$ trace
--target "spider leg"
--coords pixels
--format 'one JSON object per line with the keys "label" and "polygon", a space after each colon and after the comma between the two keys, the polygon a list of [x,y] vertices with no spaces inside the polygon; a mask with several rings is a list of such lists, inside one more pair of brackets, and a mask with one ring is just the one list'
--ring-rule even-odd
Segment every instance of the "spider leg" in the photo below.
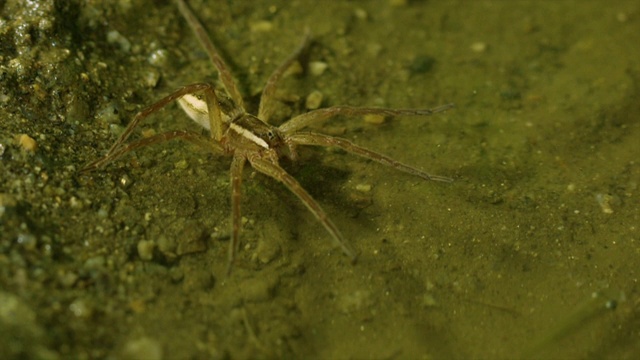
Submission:
{"label": "spider leg", "polygon": [[227,276],[230,275],[237,251],[240,245],[239,236],[241,228],[241,190],[242,174],[246,159],[244,156],[234,156],[232,161],[230,173],[231,175],[231,192],[232,214],[232,236],[229,246],[228,255]]}
{"label": "spider leg", "polygon": [[191,94],[186,94],[176,100],[185,113],[194,121],[206,129],[210,131],[211,138],[219,142],[223,133],[227,126],[227,121],[224,120],[222,114],[219,101],[213,89],[210,87],[204,90],[205,96],[204,101],[197,97]]}
{"label": "spider leg", "polygon": [[112,146],[109,151],[110,152],[126,141],[133,131],[142,120],[172,102],[187,94],[195,93],[212,87],[208,84],[200,83],[196,83],[182,87],[153,104],[144,109],[136,114],[133,119],[126,128],[117,140]]}
{"label": "spider leg", "polygon": [[[187,140],[195,141],[193,137],[182,135],[170,137],[170,139],[162,140],[161,137],[174,132],[159,134],[147,139],[139,140],[139,143],[133,147],[123,145],[127,140],[141,121],[169,104],[185,95],[194,93],[204,91],[208,98],[213,91],[209,84],[197,83],[182,87],[141,111],[137,113],[116,141],[111,147],[105,156],[86,165],[80,172],[90,171],[103,166],[121,156],[127,152],[140,147],[169,140],[177,137],[181,137]],[[211,114],[215,114],[215,111],[211,111]]]}
{"label": "spider leg", "polygon": [[394,168],[401,171],[420,177],[426,180],[430,180],[447,182],[451,182],[454,180],[447,177],[429,174],[415,168],[399,162],[387,156],[362,147],[342,138],[330,136],[323,134],[308,132],[301,132],[293,134],[288,137],[288,141],[296,145],[302,145],[331,146],[338,147],[348,152],[377,162]]}
{"label": "spider leg", "polygon": [[304,113],[297,116],[280,125],[279,130],[287,134],[291,134],[312,124],[320,122],[336,116],[347,116],[366,115],[371,114],[387,116],[400,116],[405,115],[422,116],[426,116],[445,111],[453,107],[453,104],[447,104],[431,109],[403,109],[381,108],[354,107],[348,106],[337,106],[319,109]]}
{"label": "spider leg", "polygon": [[164,142],[175,139],[182,139],[193,143],[204,148],[220,153],[224,152],[223,147],[219,144],[211,141],[199,134],[190,131],[176,130],[174,131],[170,131],[155,135],[148,138],[140,139],[119,147],[106,155],[85,165],[80,171],[82,173],[93,171],[106,165],[114,161],[129,152],[139,148]]}
{"label": "spider leg", "polygon": [[356,258],[355,252],[348,246],[343,236],[337,227],[330,219],[319,204],[311,196],[299,183],[299,182],[278,165],[262,158],[248,157],[249,161],[254,169],[282,183],[293,193],[294,193],[331,235],[335,241],[341,248],[344,253],[351,258],[352,262],[355,262]]}
{"label": "spider leg", "polygon": [[230,96],[236,105],[244,109],[243,99],[227,65],[219,54],[216,48],[210,38],[201,24],[183,0],[176,0],[179,10],[196,36],[200,44],[204,48],[212,62],[218,71],[219,77]]}
{"label": "spider leg", "polygon": [[260,101],[259,109],[257,117],[263,121],[268,123],[273,111],[274,96],[277,83],[283,74],[300,55],[309,44],[310,36],[309,30],[307,27],[303,36],[303,40],[295,51],[283,62],[280,65],[270,76],[263,89]]}

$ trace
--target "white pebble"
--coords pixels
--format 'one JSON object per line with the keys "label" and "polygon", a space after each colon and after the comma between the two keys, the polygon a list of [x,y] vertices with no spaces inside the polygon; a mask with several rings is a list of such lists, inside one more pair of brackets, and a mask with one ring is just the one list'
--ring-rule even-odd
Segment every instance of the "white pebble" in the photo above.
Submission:
{"label": "white pebble", "polygon": [[320,106],[323,100],[323,95],[320,91],[314,90],[307,97],[305,103],[305,107],[310,110],[318,109]]}
{"label": "white pebble", "polygon": [[372,187],[372,185],[371,184],[367,184],[361,183],[362,184],[357,184],[355,187],[356,190],[365,193],[371,191]]}
{"label": "white pebble", "polygon": [[107,41],[108,43],[117,45],[123,51],[127,53],[130,52],[131,48],[131,44],[129,40],[116,30],[112,30],[107,33]]}
{"label": "white pebble", "polygon": [[487,49],[487,44],[483,42],[474,42],[470,47],[472,51],[478,53],[482,53],[486,51]]}
{"label": "white pebble", "polygon": [[385,119],[386,118],[382,115],[376,114],[366,114],[368,115],[364,115],[363,119],[365,123],[377,125],[384,123]]}
{"label": "white pebble", "polygon": [[309,62],[309,70],[310,74],[314,76],[321,76],[328,67],[328,64],[324,62],[319,61]]}
{"label": "white pebble", "polygon": [[160,72],[157,70],[152,68],[148,68],[143,74],[142,78],[145,85],[150,88],[155,88],[158,83],[160,79]]}
{"label": "white pebble", "polygon": [[162,67],[166,65],[168,61],[169,55],[168,51],[165,49],[157,49],[152,52],[149,55],[147,59],[148,63],[154,66],[158,67]]}
{"label": "white pebble", "polygon": [[147,261],[152,260],[153,256],[153,251],[156,245],[153,241],[143,240],[142,240],[138,242],[137,247],[138,254],[140,258],[141,259]]}
{"label": "white pebble", "polygon": [[159,360],[163,359],[163,352],[161,343],[154,338],[146,337],[140,337],[140,338],[128,340],[124,347],[122,354],[122,359],[136,359]]}
{"label": "white pebble", "polygon": [[273,28],[273,23],[265,20],[261,20],[252,23],[249,25],[250,27],[251,32],[268,32],[272,30]]}
{"label": "white pebble", "polygon": [[356,8],[354,12],[355,17],[360,20],[365,20],[368,18],[368,14],[364,9],[360,8]]}

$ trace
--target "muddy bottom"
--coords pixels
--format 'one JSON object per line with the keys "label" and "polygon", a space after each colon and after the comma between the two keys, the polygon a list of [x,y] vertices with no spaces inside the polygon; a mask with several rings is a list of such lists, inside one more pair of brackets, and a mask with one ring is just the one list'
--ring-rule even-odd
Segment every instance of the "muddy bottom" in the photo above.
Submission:
{"label": "muddy bottom", "polygon": [[[273,125],[313,108],[341,105],[424,109],[455,102],[455,109],[428,117],[337,117],[310,129],[343,138],[430,173],[454,178],[453,183],[431,182],[335,149],[301,148],[298,161],[282,160],[281,164],[321,205],[359,256],[354,265],[323,226],[285,186],[246,167],[242,187],[242,228],[240,249],[231,276],[225,276],[231,227],[230,159],[177,140],[139,149],[90,174],[78,170],[106,153],[137,112],[183,85],[204,81],[222,89],[212,64],[171,0],[108,3],[0,0],[0,353],[10,359],[195,359],[303,358],[308,359],[511,359],[515,358],[636,359],[639,355],[639,229],[640,47],[640,6],[635,1],[460,1],[446,2],[387,0],[347,2],[285,1],[189,1],[231,69],[250,112],[257,113],[261,90],[272,71],[299,45],[306,27],[311,31],[313,44],[278,84]],[[176,129],[206,134],[174,104],[146,119],[132,135],[133,140]]]}

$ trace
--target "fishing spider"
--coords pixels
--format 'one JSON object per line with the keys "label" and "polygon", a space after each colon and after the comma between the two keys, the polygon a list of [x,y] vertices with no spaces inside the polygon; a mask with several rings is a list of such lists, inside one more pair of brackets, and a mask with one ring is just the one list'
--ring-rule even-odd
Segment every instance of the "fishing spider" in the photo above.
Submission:
{"label": "fishing spider", "polygon": [[[210,84],[198,83],[182,87],[136,114],[131,122],[104,156],[86,165],[81,171],[86,172],[100,168],[135,149],[176,139],[182,139],[196,144],[215,153],[232,157],[230,172],[231,180],[232,231],[228,254],[227,274],[231,271],[239,244],[239,235],[241,226],[240,203],[243,168],[248,160],[252,168],[284,184],[309,210],[324,227],[346,255],[355,260],[356,254],[348,245],[340,231],[322,208],[298,182],[278,164],[279,157],[286,156],[293,160],[297,158],[296,146],[310,145],[340,148],[348,152],[383,164],[427,180],[450,182],[450,178],[430,174],[401,163],[386,156],[359,146],[345,139],[301,130],[310,125],[337,116],[348,116],[372,114],[387,116],[398,116],[402,115],[425,116],[451,109],[453,105],[449,104],[430,109],[401,109],[336,106],[314,110],[296,116],[278,126],[268,124],[274,109],[274,96],[279,79],[306,47],[309,42],[308,30],[301,44],[270,76],[262,92],[257,116],[246,112],[243,99],[227,65],[222,58],[201,24],[183,0],[176,0],[179,9],[211,60],[226,91],[226,95],[216,90]],[[191,131],[179,130],[169,131],[126,143],[131,134],[141,121],[176,100],[188,116],[210,132],[210,137]]]}

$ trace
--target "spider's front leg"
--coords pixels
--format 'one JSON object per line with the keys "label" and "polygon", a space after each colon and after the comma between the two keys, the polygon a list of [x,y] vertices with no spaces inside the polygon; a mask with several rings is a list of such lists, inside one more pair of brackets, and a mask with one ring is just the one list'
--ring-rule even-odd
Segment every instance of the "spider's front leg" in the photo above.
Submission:
{"label": "spider's front leg", "polygon": [[176,0],[177,5],[179,10],[196,36],[201,45],[207,53],[211,61],[217,69],[219,78],[230,96],[236,105],[241,108],[244,108],[243,98],[230,72],[229,68],[220,55],[218,51],[203,27],[196,17],[183,0]]}
{"label": "spider's front leg", "polygon": [[268,123],[274,110],[275,95],[277,83],[284,73],[302,53],[306,49],[310,42],[310,32],[308,28],[305,31],[302,41],[296,50],[275,69],[267,81],[263,89],[259,105],[258,118],[267,123]]}
{"label": "spider's front leg", "polygon": [[454,107],[454,104],[447,104],[431,109],[405,109],[383,108],[354,107],[350,106],[335,106],[327,108],[323,108],[304,113],[294,117],[279,126],[279,130],[286,134],[293,134],[297,131],[307,127],[313,124],[317,124],[335,116],[347,116],[378,115],[395,117],[400,116],[426,116],[445,111]]}
{"label": "spider's front leg", "polygon": [[447,182],[453,182],[452,178],[427,173],[393,159],[387,156],[360,146],[353,143],[348,140],[342,138],[329,136],[324,134],[308,132],[299,132],[287,137],[288,142],[297,145],[311,145],[331,147],[338,147],[350,153],[375,161],[384,165],[392,167],[396,169],[422,178],[428,180]]}

